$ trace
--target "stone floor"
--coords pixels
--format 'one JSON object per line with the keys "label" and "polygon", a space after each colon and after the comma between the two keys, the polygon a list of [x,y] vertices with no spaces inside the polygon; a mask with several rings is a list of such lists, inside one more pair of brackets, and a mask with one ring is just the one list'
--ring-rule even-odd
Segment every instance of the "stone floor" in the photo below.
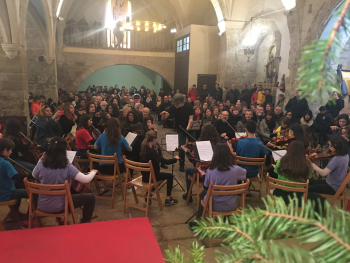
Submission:
{"label": "stone floor", "polygon": [[[176,186],[173,190],[172,196],[180,201],[176,206],[167,207],[163,206],[163,210],[161,212],[154,201],[150,207],[149,214],[149,218],[160,247],[163,252],[170,246],[180,246],[181,250],[184,251],[189,248],[193,241],[197,241],[201,244],[204,244],[203,241],[199,241],[193,234],[192,232],[185,223],[196,211],[196,197],[192,204],[186,205],[186,203],[181,197],[184,192],[181,190],[180,186]],[[123,212],[122,199],[118,191],[115,198],[115,206],[112,210],[110,201],[96,199],[95,214],[99,217],[93,221],[100,221],[124,219],[130,218],[143,217],[145,213],[136,209],[128,208],[126,212]],[[177,162],[174,167],[174,175],[185,189],[185,173],[180,173],[178,170],[179,167]],[[20,229],[22,223],[16,222],[5,224],[5,228],[9,230]],[[161,138],[165,138],[165,133],[173,133],[174,131],[170,129],[164,129],[160,127],[158,130],[159,142]],[[0,207],[0,218],[3,219],[8,211],[8,207]],[[56,222],[52,219],[45,219],[44,222],[46,226],[51,226],[56,225]],[[166,196],[166,190],[164,186],[160,192],[163,203]],[[20,209],[24,213],[27,209],[27,202],[23,201]],[[254,207],[258,206],[257,202],[253,202],[247,201],[246,204]],[[81,217],[81,209],[76,209],[77,217]],[[133,202],[133,198],[131,194],[128,194],[127,197],[129,201]],[[164,152],[164,158],[171,158],[171,156]],[[265,185],[263,187],[263,196],[266,196]],[[188,161],[185,166],[190,168],[191,164]],[[145,205],[145,201],[140,199],[140,204]],[[171,165],[167,171],[171,170]]]}

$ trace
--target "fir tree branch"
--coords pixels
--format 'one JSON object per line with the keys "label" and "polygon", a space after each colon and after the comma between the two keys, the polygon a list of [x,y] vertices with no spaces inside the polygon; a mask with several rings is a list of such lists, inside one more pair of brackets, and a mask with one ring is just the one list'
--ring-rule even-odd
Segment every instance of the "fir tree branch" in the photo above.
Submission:
{"label": "fir tree branch", "polygon": [[[350,4],[350,0],[347,0],[342,11],[340,16],[337,21],[334,25],[328,41],[326,50],[324,56],[324,62],[326,62],[326,61],[328,57],[332,46],[336,35],[338,32],[341,25],[343,25],[344,18],[346,15],[348,8],[349,10]],[[318,85],[318,89],[321,89],[323,85],[322,76],[324,73],[326,67],[326,63],[325,63],[324,63],[320,72],[320,80]]]}
{"label": "fir tree branch", "polygon": [[234,231],[244,236],[252,242],[254,242],[254,241],[250,236],[239,229],[238,228],[232,229],[227,228],[223,227],[205,227],[202,229],[209,230],[214,230],[216,229],[230,231]]}

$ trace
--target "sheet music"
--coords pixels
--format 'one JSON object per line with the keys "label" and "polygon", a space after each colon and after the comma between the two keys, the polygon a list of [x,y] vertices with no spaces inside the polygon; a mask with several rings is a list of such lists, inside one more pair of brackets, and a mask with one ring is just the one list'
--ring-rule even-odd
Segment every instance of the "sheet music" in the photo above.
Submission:
{"label": "sheet music", "polygon": [[276,161],[282,158],[287,152],[287,150],[279,150],[275,151],[272,151],[272,154],[275,161]]}
{"label": "sheet music", "polygon": [[243,136],[247,136],[245,132],[244,133],[240,133],[236,132],[235,134],[236,138],[239,138]]}
{"label": "sheet music", "polygon": [[71,151],[67,150],[66,153],[67,151],[67,158],[69,162],[69,163],[73,163],[74,158],[76,154],[76,151]]}
{"label": "sheet music", "polygon": [[178,146],[178,134],[166,134],[166,150],[170,152],[175,151]]}
{"label": "sheet music", "polygon": [[129,132],[125,138],[129,145],[130,146],[133,142],[137,136],[137,134],[130,132]]}
{"label": "sheet music", "polygon": [[197,141],[196,144],[200,160],[205,161],[211,161],[213,156],[213,152],[212,147],[210,141]]}

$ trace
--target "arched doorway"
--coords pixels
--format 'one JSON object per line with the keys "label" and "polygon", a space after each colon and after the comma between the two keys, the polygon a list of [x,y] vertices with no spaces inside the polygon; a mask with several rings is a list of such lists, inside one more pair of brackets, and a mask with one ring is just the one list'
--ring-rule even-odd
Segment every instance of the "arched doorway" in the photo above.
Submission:
{"label": "arched doorway", "polygon": [[85,91],[88,87],[90,85],[113,87],[117,84],[120,89],[124,85],[128,90],[133,86],[138,89],[143,86],[155,91],[157,95],[162,87],[166,93],[170,93],[173,88],[171,84],[164,78],[156,72],[148,68],[136,65],[112,65],[114,66],[109,66],[96,71],[91,74],[81,82],[77,89],[78,92]]}

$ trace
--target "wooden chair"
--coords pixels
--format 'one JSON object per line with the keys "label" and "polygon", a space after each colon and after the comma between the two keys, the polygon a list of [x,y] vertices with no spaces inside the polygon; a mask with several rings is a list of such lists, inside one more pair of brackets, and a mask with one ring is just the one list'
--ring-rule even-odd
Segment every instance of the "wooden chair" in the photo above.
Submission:
{"label": "wooden chair", "polygon": [[4,225],[2,224],[7,222],[9,218],[13,218],[17,221],[20,221],[20,218],[18,212],[12,207],[16,204],[17,200],[15,199],[13,200],[12,200],[0,202],[0,207],[3,206],[8,206],[10,210],[8,214],[7,214],[5,218],[2,222],[0,220],[0,231],[5,231]]}
{"label": "wooden chair", "polygon": [[286,191],[299,192],[303,193],[303,198],[305,203],[307,200],[308,192],[309,180],[305,183],[290,182],[276,179],[271,177],[268,175],[266,176],[267,188],[267,195],[274,196],[270,194],[270,192],[271,188],[275,188],[280,189]]}
{"label": "wooden chair", "polygon": [[[200,199],[200,189],[203,188],[203,182],[200,182],[199,179],[200,177],[198,172],[194,171],[193,176],[188,175],[190,176],[187,177],[191,180],[191,184],[187,195],[186,204],[188,204],[190,199],[190,197],[196,196],[197,198],[197,210],[199,205]],[[193,193],[193,186],[196,185],[197,189],[196,193]],[[199,167],[199,163],[196,164],[196,169],[200,168]]]}
{"label": "wooden chair", "polygon": [[[250,197],[246,196],[246,200],[248,200],[259,201],[259,207],[261,202],[262,188],[263,180],[265,164],[266,160],[266,156],[263,158],[250,158],[238,156],[236,156],[236,164],[246,165],[253,166],[260,166],[259,172],[257,176],[255,177],[251,177],[249,178],[250,182],[250,186],[248,190],[252,192],[256,192],[260,193],[258,198],[254,197]],[[253,182],[259,183],[259,189],[252,188],[251,186],[253,186]]]}
{"label": "wooden chair", "polygon": [[[96,196],[96,198],[107,200],[111,200],[111,208],[114,208],[114,203],[115,191],[120,191],[123,198],[123,189],[122,182],[117,155],[115,152],[114,156],[109,156],[99,155],[93,154],[88,151],[87,150],[87,155],[89,160],[90,166],[90,170],[94,169],[93,163],[102,163],[112,165],[113,163],[114,167],[114,174],[112,175],[107,175],[99,172],[95,175],[94,180],[96,188],[99,194],[100,194],[100,187],[97,180],[100,179],[105,181],[109,181],[112,183],[112,187],[105,188],[112,191],[112,197],[108,197],[99,195]],[[116,186],[119,186],[119,189],[116,188]]]}
{"label": "wooden chair", "polygon": [[334,195],[320,194],[322,197],[326,198],[331,199],[329,203],[331,204],[329,205],[334,205],[334,203],[338,200],[342,201],[341,202],[341,208],[344,208],[342,209],[347,210],[347,205],[349,201],[348,197],[347,196],[347,185],[350,181],[350,171],[345,178],[343,182],[337,191]]}
{"label": "wooden chair", "polygon": [[[31,228],[33,216],[37,219],[39,227],[43,227],[42,223],[40,219],[42,217],[50,217],[61,218],[62,221],[64,221],[64,225],[67,225],[68,221],[68,215],[71,213],[74,224],[77,224],[77,219],[75,214],[74,207],[71,195],[70,188],[68,181],[66,180],[64,184],[52,185],[41,184],[30,182],[25,177],[24,182],[29,198],[29,221],[28,228]],[[50,213],[42,212],[39,208],[38,209],[33,197],[33,194],[45,195],[56,196],[65,196],[65,207],[64,212],[60,213]]]}
{"label": "wooden chair", "polygon": [[[146,212],[146,217],[148,216],[149,202],[151,200],[157,201],[161,211],[163,208],[160,197],[158,186],[164,181],[158,181],[157,183],[155,176],[153,168],[152,162],[144,163],[134,162],[127,159],[123,155],[123,159],[126,169],[125,185],[124,194],[124,198],[123,211],[125,212],[127,206],[135,208]],[[141,194],[137,194],[134,186],[141,189],[145,189],[148,193],[146,199],[146,208],[131,203],[127,203],[126,198],[126,189],[131,187],[136,204],[138,204],[138,196],[144,198],[146,197]],[[132,179],[130,169],[133,169],[135,173],[135,171],[145,172],[149,172],[150,174],[148,183],[142,182],[142,175],[135,179]],[[152,189],[155,189],[156,199],[150,196]]]}
{"label": "wooden chair", "polygon": [[246,194],[250,184],[250,180],[248,178],[245,183],[240,184],[236,185],[223,186],[219,185],[214,185],[212,181],[210,183],[207,194],[205,204],[202,199],[201,203],[204,207],[202,215],[203,219],[205,217],[207,210],[209,213],[209,218],[215,218],[218,216],[229,216],[233,214],[234,213],[239,213],[241,210],[237,207],[235,210],[227,212],[223,212],[213,211],[213,195],[225,196],[228,195],[235,195],[242,194],[241,198],[240,205],[241,208],[245,208],[245,202]]}

